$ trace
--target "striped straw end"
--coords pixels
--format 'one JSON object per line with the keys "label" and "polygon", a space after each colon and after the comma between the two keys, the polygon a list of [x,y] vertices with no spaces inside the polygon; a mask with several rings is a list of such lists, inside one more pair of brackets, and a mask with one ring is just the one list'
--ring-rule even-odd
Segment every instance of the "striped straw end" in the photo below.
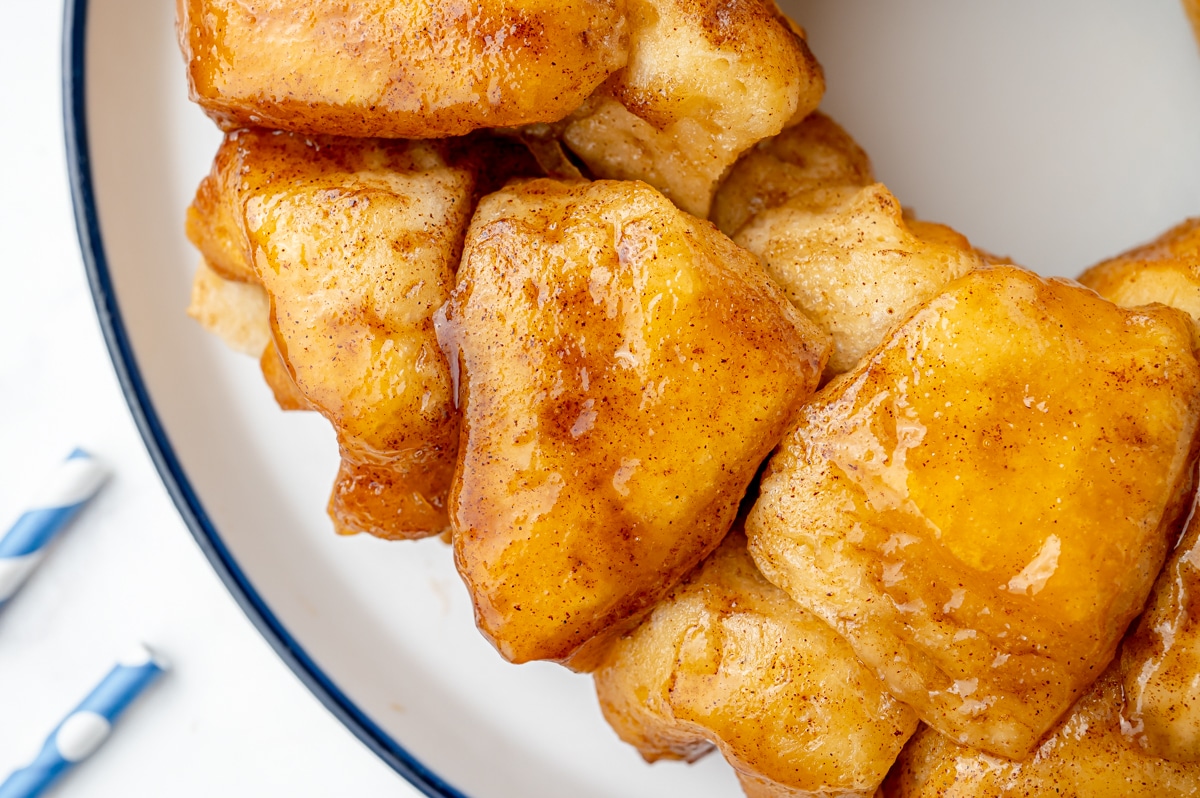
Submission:
{"label": "striped straw end", "polygon": [[0,798],[33,798],[43,792],[67,769],[90,756],[110,735],[117,720],[128,707],[164,670],[164,662],[146,646],[138,645],[125,654],[104,678],[50,734],[36,757],[29,765],[14,772],[0,786]]}
{"label": "striped straw end", "polygon": [[0,608],[4,605],[17,591],[41,560],[43,555],[43,551],[36,551],[27,555],[7,557],[0,555]]}
{"label": "striped straw end", "polygon": [[165,670],[163,661],[144,645],[139,645],[128,651],[117,663],[102,682],[77,706],[77,711],[91,711],[113,722],[144,689],[157,679]]}
{"label": "striped straw end", "polygon": [[63,462],[31,500],[27,509],[0,539],[0,558],[24,557],[42,550],[99,489],[107,477],[107,470],[97,461],[81,449],[77,449]]}
{"label": "striped straw end", "polygon": [[166,659],[146,645],[140,643],[125,652],[118,661],[119,666],[131,668],[152,668],[161,672],[169,669],[170,665]]}
{"label": "striped straw end", "polygon": [[34,495],[30,504],[31,509],[68,507],[82,504],[92,497],[99,489],[107,478],[107,469],[97,460],[84,450],[77,448],[63,461],[51,476]]}

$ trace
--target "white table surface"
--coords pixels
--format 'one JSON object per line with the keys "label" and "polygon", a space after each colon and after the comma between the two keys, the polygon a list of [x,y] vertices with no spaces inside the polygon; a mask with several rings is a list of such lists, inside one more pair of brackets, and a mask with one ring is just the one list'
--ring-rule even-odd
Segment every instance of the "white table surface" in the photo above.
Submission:
{"label": "white table surface", "polygon": [[106,745],[57,784],[53,796],[414,796],[418,794],[341,726],[279,660],[235,604],[191,538],[164,489],[135,429],[112,369],[86,283],[73,222],[62,135],[60,75],[62,10],[57,3],[6,0],[0,34],[0,150],[5,158],[0,174],[0,397],[0,530],[7,528],[40,478],[76,445],[86,448],[109,465],[114,475],[105,489],[55,544],[37,573],[0,615],[0,778],[34,756],[44,737],[134,641],[145,640],[174,664],[173,670],[131,708]]}

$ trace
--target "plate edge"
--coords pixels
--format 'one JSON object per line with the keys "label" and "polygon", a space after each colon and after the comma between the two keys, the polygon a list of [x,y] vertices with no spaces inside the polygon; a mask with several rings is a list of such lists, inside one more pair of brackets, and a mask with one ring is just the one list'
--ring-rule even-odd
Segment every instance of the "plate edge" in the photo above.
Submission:
{"label": "plate edge", "polygon": [[97,316],[116,376],[144,445],[166,489],[198,547],[249,620],[299,680],[363,744],[429,798],[468,798],[418,761],[375,723],[331,681],[286,629],[249,582],[220,537],[184,473],[158,417],[138,368],[114,293],[101,235],[93,185],[88,141],[85,67],[88,0],[64,0],[62,55],[62,110],[68,174],[73,212],[82,259]]}

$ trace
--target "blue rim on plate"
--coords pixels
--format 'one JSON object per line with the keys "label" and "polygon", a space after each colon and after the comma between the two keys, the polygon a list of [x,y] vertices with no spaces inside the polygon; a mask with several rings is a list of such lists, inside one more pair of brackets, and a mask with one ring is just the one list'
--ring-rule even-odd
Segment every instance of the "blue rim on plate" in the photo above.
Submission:
{"label": "blue rim on plate", "polygon": [[88,0],[64,0],[63,111],[69,178],[76,225],[82,256],[100,324],[120,386],[150,456],[168,492],[202,552],[243,611],[283,661],[332,714],[381,759],[430,798],[467,798],[417,760],[416,758],[376,724],[334,684],[284,627],[249,581],[221,539],[184,472],[149,397],[121,316],[102,240],[95,199],[87,134],[86,73],[86,41]]}

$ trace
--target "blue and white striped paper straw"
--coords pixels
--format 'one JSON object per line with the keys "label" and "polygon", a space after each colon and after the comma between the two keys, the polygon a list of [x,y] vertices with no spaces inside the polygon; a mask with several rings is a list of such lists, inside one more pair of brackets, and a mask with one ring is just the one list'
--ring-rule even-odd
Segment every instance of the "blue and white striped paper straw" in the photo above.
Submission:
{"label": "blue and white striped paper straw", "polygon": [[146,646],[138,646],[119,662],[91,692],[51,733],[34,761],[11,774],[0,786],[0,798],[32,798],[39,795],[70,767],[91,755],[108,737],[116,720],[140,693],[167,668]]}
{"label": "blue and white striped paper straw", "polygon": [[0,540],[0,608],[12,597],[43,557],[48,543],[78,512],[98,490],[106,478],[106,472],[86,451],[75,449],[33,498],[29,507]]}

